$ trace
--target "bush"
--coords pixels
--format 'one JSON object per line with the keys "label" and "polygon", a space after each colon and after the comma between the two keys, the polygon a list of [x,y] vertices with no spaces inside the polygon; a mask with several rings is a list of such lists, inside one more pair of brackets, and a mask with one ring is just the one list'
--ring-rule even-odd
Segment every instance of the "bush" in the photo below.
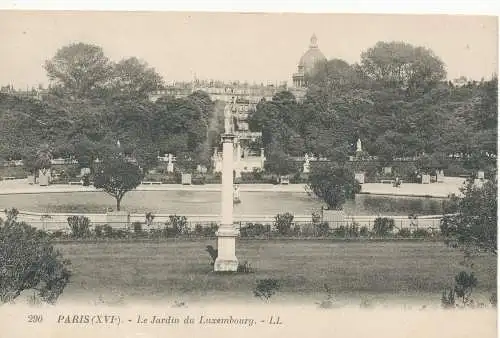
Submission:
{"label": "bush", "polygon": [[477,286],[477,280],[473,273],[469,273],[462,271],[455,276],[455,284],[453,288],[448,288],[444,290],[441,299],[441,303],[444,308],[453,308],[457,306],[456,302],[456,298],[460,298],[462,301],[461,307],[466,307],[473,306],[474,302],[471,298],[473,288]]}
{"label": "bush", "polygon": [[497,306],[497,292],[493,292],[489,300],[491,305],[496,308]]}
{"label": "bush", "polygon": [[187,218],[184,216],[170,215],[169,217],[169,221],[167,221],[165,225],[167,226],[167,236],[169,237],[173,237],[189,233]]}
{"label": "bush", "polygon": [[359,234],[361,237],[365,237],[369,236],[369,230],[367,226],[362,226],[361,228],[360,226]]}
{"label": "bush", "polygon": [[203,227],[203,236],[208,237],[215,237],[218,230],[219,226],[217,223],[213,222],[211,223],[210,223],[208,227]]}
{"label": "bush", "polygon": [[443,291],[441,299],[441,303],[442,307],[446,309],[453,308],[456,306],[455,299],[455,294],[453,289],[449,288],[448,288]]}
{"label": "bush", "polygon": [[308,223],[310,224],[303,224],[301,227],[301,235],[305,237],[312,237],[317,236],[318,232],[318,225],[313,223]]}
{"label": "bush", "polygon": [[347,227],[346,232],[348,237],[359,237],[360,235],[360,228],[358,223],[354,222],[352,224]]}
{"label": "bush", "polygon": [[197,223],[195,226],[194,231],[195,235],[200,236],[204,235],[203,234],[203,226],[201,224]]}
{"label": "bush", "polygon": [[274,225],[276,229],[277,232],[282,235],[286,235],[290,232],[292,224],[294,217],[293,215],[287,212],[288,213],[279,214],[275,216],[275,220]]}
{"label": "bush", "polygon": [[62,230],[57,230],[52,233],[53,238],[59,239],[63,237],[64,233]]}
{"label": "bush", "polygon": [[241,227],[240,232],[240,236],[243,237],[258,237],[263,236],[269,233],[270,231],[270,227],[268,224],[267,226],[259,223],[247,223],[245,226]]}
{"label": "bush", "polygon": [[411,237],[412,235],[412,233],[410,229],[408,228],[402,228],[398,231],[397,235],[398,237],[407,238]]}
{"label": "bush", "polygon": [[152,212],[148,212],[145,214],[146,224],[147,226],[151,226],[155,217],[155,216]]}
{"label": "bush", "polygon": [[322,223],[315,224],[316,230],[317,235],[320,236],[325,237],[329,235],[330,228],[328,223],[326,222],[320,222]]}
{"label": "bush", "polygon": [[414,238],[425,238],[430,237],[431,233],[426,229],[422,228],[417,228],[419,229],[414,230],[412,234]]}
{"label": "bush", "polygon": [[82,238],[86,237],[90,235],[90,221],[88,217],[82,216],[70,216],[67,220],[69,226],[71,231],[71,236],[75,238]]}
{"label": "bush", "polygon": [[257,281],[257,285],[255,289],[254,290],[254,294],[255,296],[267,301],[277,292],[279,288],[279,284],[278,280],[274,279],[263,279]]}
{"label": "bush", "polygon": [[346,235],[346,230],[345,226],[342,226],[342,225],[332,230],[333,235],[336,237],[345,237]]}
{"label": "bush", "polygon": [[192,184],[195,185],[204,185],[206,181],[204,176],[200,176],[198,177],[194,177],[192,180]]}
{"label": "bush", "polygon": [[96,237],[100,238],[103,237],[103,226],[101,225],[96,225],[94,228],[94,230]]}
{"label": "bush", "polygon": [[394,219],[390,218],[382,218],[380,217],[375,219],[373,231],[375,235],[380,236],[386,236],[393,231],[395,224]]}
{"label": "bush", "polygon": [[143,230],[142,227],[142,223],[138,222],[135,222],[131,225],[133,226],[133,230],[135,234],[141,234]]}
{"label": "bush", "polygon": [[70,262],[62,257],[60,252],[53,247],[50,237],[46,232],[37,229],[23,222],[17,222],[18,211],[14,209],[6,211],[7,217],[5,221],[0,218],[0,252],[1,256],[0,263],[0,302],[12,302],[25,290],[34,290],[34,297],[48,303],[54,304],[62,293],[69,281],[71,273],[68,269]]}
{"label": "bush", "polygon": [[102,228],[104,232],[104,236],[107,238],[112,238],[113,236],[113,229],[110,225],[106,224],[102,226]]}
{"label": "bush", "polygon": [[317,223],[321,222],[322,217],[320,212],[316,211],[315,210],[312,214],[312,221],[313,223]]}
{"label": "bush", "polygon": [[469,275],[466,271],[462,271],[455,276],[455,285],[454,290],[457,297],[462,299],[462,302],[464,306],[470,305],[472,301],[470,298],[473,290],[473,288],[477,286],[477,280],[472,271]]}

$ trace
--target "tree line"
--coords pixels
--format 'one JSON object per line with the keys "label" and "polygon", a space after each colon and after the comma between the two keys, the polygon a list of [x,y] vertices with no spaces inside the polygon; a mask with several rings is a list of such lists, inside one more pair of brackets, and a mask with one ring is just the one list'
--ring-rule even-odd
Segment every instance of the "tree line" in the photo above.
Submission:
{"label": "tree line", "polygon": [[489,80],[471,81],[460,87],[446,80],[445,63],[430,50],[398,42],[387,43],[379,42],[373,47],[362,53],[360,64],[350,64],[337,58],[317,64],[312,74],[307,77],[308,89],[305,99],[299,104],[291,92],[282,92],[275,95],[271,101],[261,101],[249,121],[250,129],[263,132],[262,140],[269,158],[280,159],[292,156],[303,156],[308,153],[342,162],[355,153],[357,140],[361,139],[365,155],[376,156],[387,163],[397,158],[424,158],[438,166],[444,165],[451,155],[456,155],[467,163],[469,167],[477,169],[495,165],[497,150],[497,105],[498,80],[496,74]]}
{"label": "tree line", "polygon": [[207,164],[212,147],[217,145],[218,135],[223,127],[222,106],[210,99],[209,95],[203,92],[194,92],[186,98],[163,97],[155,102],[149,100],[148,94],[163,87],[163,79],[152,67],[136,58],[130,58],[114,63],[107,58],[100,47],[79,43],[62,47],[54,57],[44,64],[51,83],[42,100],[8,93],[0,93],[0,157],[6,160],[24,160],[30,168],[34,166],[41,148],[47,149],[52,157],[74,158],[85,168],[96,159],[117,151],[117,143],[121,147],[120,151],[137,159],[140,166],[147,169],[154,166],[159,154],[172,153],[181,158],[191,159],[199,163]]}

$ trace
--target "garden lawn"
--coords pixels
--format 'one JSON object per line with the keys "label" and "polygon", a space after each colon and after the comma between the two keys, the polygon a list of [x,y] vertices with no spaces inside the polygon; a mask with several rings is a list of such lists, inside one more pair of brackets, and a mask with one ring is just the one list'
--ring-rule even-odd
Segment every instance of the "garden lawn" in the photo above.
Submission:
{"label": "garden lawn", "polygon": [[[464,268],[461,264],[463,256],[458,250],[450,248],[439,242],[377,241],[336,242],[321,240],[297,241],[243,241],[237,241],[237,256],[240,262],[249,261],[254,273],[223,275],[212,272],[209,255],[205,250],[206,245],[216,245],[215,240],[183,241],[173,241],[155,242],[126,242],[70,243],[57,245],[65,257],[70,259],[73,274],[70,285],[65,290],[61,300],[93,300],[110,303],[117,303],[140,299],[151,301],[178,300],[194,302],[216,300],[236,300],[255,301],[253,294],[257,279],[274,278],[279,280],[280,288],[275,299],[295,301],[303,297],[322,300],[326,295],[324,285],[328,285],[338,299],[359,299],[371,294],[371,297],[428,299],[439,302],[441,293],[444,288],[452,285],[454,276]],[[487,298],[496,288],[496,257],[485,255],[474,259],[474,270],[479,282],[476,294],[482,294]]]}

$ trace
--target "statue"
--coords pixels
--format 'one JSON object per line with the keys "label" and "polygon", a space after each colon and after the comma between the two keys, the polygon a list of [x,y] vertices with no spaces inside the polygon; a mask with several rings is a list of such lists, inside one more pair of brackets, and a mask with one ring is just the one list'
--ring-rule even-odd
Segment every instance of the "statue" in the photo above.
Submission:
{"label": "statue", "polygon": [[226,105],[224,111],[225,132],[227,134],[229,134],[233,131],[231,118],[232,116],[231,109],[231,105]]}
{"label": "statue", "polygon": [[362,146],[361,141],[358,137],[356,148],[356,152],[362,152]]}
{"label": "statue", "polygon": [[310,158],[307,153],[304,157],[305,161],[303,165],[303,173],[309,173],[310,171]]}
{"label": "statue", "polygon": [[309,154],[305,154],[305,158],[304,156],[305,160],[305,164],[308,165],[309,165],[310,161],[310,157],[307,155]]}

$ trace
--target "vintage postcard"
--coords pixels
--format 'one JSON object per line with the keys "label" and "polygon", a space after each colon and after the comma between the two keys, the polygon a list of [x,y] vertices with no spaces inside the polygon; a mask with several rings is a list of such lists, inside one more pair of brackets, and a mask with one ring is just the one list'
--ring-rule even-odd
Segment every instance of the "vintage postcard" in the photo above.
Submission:
{"label": "vintage postcard", "polygon": [[493,16],[443,15],[232,13],[212,12],[0,11],[0,249],[0,337],[227,337],[496,337],[497,329],[497,224],[498,18]]}

